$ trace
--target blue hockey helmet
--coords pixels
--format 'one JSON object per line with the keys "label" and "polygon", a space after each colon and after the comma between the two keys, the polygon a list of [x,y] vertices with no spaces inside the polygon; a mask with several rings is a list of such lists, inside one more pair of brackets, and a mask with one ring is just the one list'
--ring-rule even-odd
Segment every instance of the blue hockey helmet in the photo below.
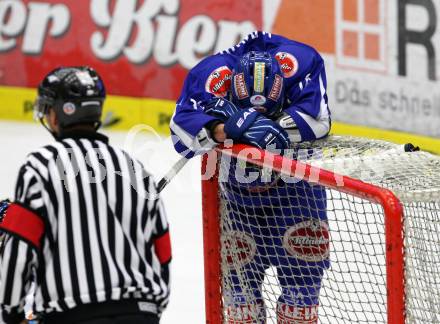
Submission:
{"label": "blue hockey helmet", "polygon": [[274,57],[267,52],[261,52],[251,51],[242,56],[233,71],[232,88],[231,94],[233,103],[242,108],[254,107],[267,116],[272,117],[281,112],[284,100],[284,78],[278,62]]}

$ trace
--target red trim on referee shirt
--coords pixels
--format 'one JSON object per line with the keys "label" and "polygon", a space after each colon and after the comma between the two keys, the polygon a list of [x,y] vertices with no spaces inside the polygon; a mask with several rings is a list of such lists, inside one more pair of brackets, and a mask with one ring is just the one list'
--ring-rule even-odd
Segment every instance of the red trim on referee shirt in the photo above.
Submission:
{"label": "red trim on referee shirt", "polygon": [[45,226],[43,221],[38,215],[22,206],[14,203],[9,206],[3,221],[0,225],[0,229],[1,229],[13,235],[15,235],[29,242],[39,249],[40,249],[41,245],[40,241],[43,234],[44,234]]}
{"label": "red trim on referee shirt", "polygon": [[155,238],[154,243],[155,252],[161,264],[163,264],[167,263],[171,260],[172,254],[171,249],[171,245],[170,234],[168,230],[167,232],[162,235],[159,237]]}

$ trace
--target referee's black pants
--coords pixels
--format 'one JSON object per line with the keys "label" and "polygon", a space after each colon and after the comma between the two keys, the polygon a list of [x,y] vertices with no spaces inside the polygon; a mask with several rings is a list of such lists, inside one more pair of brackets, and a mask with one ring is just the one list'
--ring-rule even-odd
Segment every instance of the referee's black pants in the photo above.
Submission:
{"label": "referee's black pants", "polygon": [[159,324],[159,320],[157,316],[144,314],[140,314],[138,315],[123,315],[108,317],[98,318],[91,320],[81,321],[76,324]]}
{"label": "referee's black pants", "polygon": [[78,306],[70,310],[63,312],[54,312],[47,314],[43,317],[42,323],[47,324],[159,324],[159,316],[153,313],[147,312],[142,312],[139,308],[139,300],[119,300],[117,301],[108,301],[100,303],[88,304]]}

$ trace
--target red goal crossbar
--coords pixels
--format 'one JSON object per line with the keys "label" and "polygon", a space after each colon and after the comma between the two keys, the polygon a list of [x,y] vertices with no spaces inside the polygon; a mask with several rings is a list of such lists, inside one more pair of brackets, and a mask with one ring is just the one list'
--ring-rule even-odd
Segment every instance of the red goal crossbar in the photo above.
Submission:
{"label": "red goal crossbar", "polygon": [[[381,205],[385,215],[385,242],[387,301],[387,316],[389,324],[405,324],[405,306],[404,283],[403,209],[399,200],[391,191],[350,177],[344,176],[297,161],[243,144],[237,144],[229,148],[215,148],[216,153],[226,155],[262,167],[266,167],[285,175],[321,185],[327,188],[343,192]],[[220,239],[220,228],[218,187],[218,171],[207,177],[208,167],[215,167],[208,162],[208,155],[204,155],[202,162],[202,196],[204,243],[205,277],[205,293],[206,323],[213,324],[223,324],[221,286]]]}

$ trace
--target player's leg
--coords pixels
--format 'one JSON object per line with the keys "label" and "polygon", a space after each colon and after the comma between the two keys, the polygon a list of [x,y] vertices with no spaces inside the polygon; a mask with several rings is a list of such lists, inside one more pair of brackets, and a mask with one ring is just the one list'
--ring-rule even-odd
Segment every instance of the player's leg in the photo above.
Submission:
{"label": "player's leg", "polygon": [[263,245],[260,228],[257,224],[255,210],[249,210],[241,204],[240,206],[235,206],[230,204],[231,209],[228,215],[228,223],[227,228],[222,235],[223,250],[226,255],[226,263],[222,264],[224,277],[223,280],[223,290],[225,309],[225,322],[229,324],[240,324],[244,323],[261,324],[266,323],[266,313],[261,291],[262,284],[264,280],[265,269],[269,266],[268,261],[265,255],[265,251],[260,248]]}
{"label": "player's leg", "polygon": [[266,312],[263,300],[261,296],[261,287],[262,281],[258,278],[252,278],[255,271],[247,272],[244,277],[242,272],[239,276],[246,281],[242,281],[236,277],[236,280],[233,285],[228,287],[230,290],[224,292],[225,300],[224,299],[225,307],[225,319],[227,324],[240,324],[248,323],[265,324],[266,320]]}
{"label": "player's leg", "polygon": [[323,274],[328,265],[326,262],[308,262],[288,260],[289,266],[280,266],[277,268],[278,272],[278,278],[282,289],[282,293],[278,300],[277,307],[277,312],[278,324],[306,324],[317,323],[318,318],[319,296]]}
{"label": "player's leg", "polygon": [[[330,266],[329,255],[329,231],[326,216],[326,197],[324,188],[317,186],[312,186],[301,182],[289,188],[289,196],[294,197],[296,202],[283,210],[283,218],[278,221],[284,222],[285,230],[277,247],[277,259],[271,261],[276,264],[279,283],[282,289],[282,293],[278,300],[277,309],[278,324],[308,324],[317,323],[318,319],[319,294],[325,270]],[[278,228],[284,227],[279,224]]]}
{"label": "player's leg", "polygon": [[224,301],[226,312],[225,317],[226,323],[230,324],[253,323],[264,324],[266,316],[265,308],[261,293],[261,289],[264,278],[264,275],[267,262],[256,250],[248,249],[249,244],[255,245],[252,236],[247,233],[241,232],[234,232],[228,241],[234,240],[237,245],[245,248],[237,254],[237,250],[228,253],[227,260],[233,261],[223,265],[223,271],[225,274],[223,288]]}

